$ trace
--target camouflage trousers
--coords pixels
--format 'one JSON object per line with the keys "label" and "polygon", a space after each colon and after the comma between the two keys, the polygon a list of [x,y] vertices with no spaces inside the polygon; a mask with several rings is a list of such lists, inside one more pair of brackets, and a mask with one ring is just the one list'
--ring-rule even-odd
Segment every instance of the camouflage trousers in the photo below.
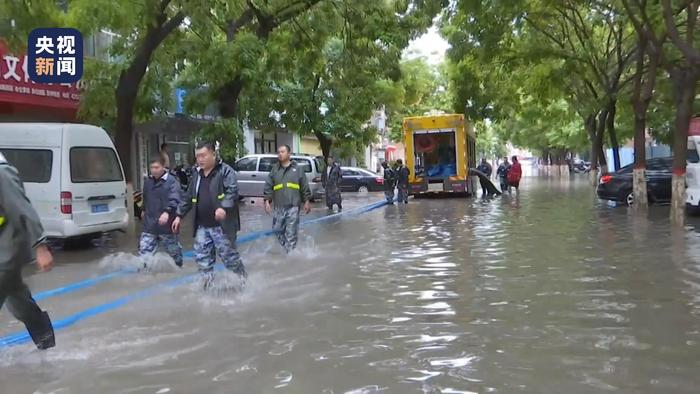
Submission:
{"label": "camouflage trousers", "polygon": [[408,185],[404,185],[400,184],[397,186],[398,192],[398,202],[401,203],[408,203],[408,198],[409,194],[408,189]]}
{"label": "camouflage trousers", "polygon": [[209,228],[199,226],[196,231],[194,248],[195,256],[195,260],[199,267],[199,272],[206,273],[212,272],[216,259],[216,254],[218,254],[226,268],[242,276],[246,276],[246,271],[239,253],[236,247],[236,234],[226,234],[221,227],[213,227]]}
{"label": "camouflage trousers", "polygon": [[287,208],[276,208],[273,214],[273,230],[277,237],[280,244],[288,253],[295,249],[297,244],[300,215],[300,211],[299,207],[291,207]]}
{"label": "camouflage trousers", "polygon": [[388,203],[393,204],[394,200],[395,192],[393,188],[391,189],[385,189],[385,197]]}
{"label": "camouflage trousers", "polygon": [[171,234],[152,234],[143,232],[141,235],[139,243],[139,255],[142,257],[154,255],[160,246],[168,255],[170,255],[173,259],[178,268],[183,266],[183,257],[181,244],[179,242],[177,235]]}

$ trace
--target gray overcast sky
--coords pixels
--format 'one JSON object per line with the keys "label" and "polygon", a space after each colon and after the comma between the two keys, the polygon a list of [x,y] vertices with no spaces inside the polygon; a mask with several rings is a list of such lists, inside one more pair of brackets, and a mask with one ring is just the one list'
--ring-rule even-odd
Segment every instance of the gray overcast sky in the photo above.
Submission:
{"label": "gray overcast sky", "polygon": [[410,59],[418,57],[426,57],[431,64],[439,64],[444,58],[446,50],[449,48],[449,44],[439,35],[437,28],[433,26],[429,30],[428,32],[410,43],[408,48],[404,51],[404,57]]}

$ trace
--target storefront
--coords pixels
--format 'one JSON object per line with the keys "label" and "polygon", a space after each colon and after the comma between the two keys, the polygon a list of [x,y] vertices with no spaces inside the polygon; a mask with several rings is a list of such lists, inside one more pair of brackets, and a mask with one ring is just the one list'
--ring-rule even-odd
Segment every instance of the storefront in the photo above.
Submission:
{"label": "storefront", "polygon": [[52,122],[76,122],[79,103],[79,87],[75,84],[40,84],[32,82],[29,78],[27,71],[27,55],[17,55],[10,53],[4,43],[0,39],[0,121],[5,122],[17,121]]}
{"label": "storefront", "polygon": [[157,118],[135,127],[136,162],[134,182],[136,190],[140,190],[143,178],[148,174],[149,160],[159,154],[162,143],[167,145],[166,150],[169,156],[171,168],[174,169],[178,166],[189,167],[195,164],[194,151],[194,137],[204,125],[206,121],[183,116],[169,116],[171,117]]}

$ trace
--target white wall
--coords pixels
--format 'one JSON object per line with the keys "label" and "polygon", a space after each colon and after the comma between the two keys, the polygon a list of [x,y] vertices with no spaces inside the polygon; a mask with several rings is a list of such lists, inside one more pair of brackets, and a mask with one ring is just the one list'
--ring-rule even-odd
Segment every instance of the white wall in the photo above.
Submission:
{"label": "white wall", "polygon": [[255,130],[251,129],[247,124],[244,124],[243,129],[245,142],[244,140],[244,146],[247,152],[247,154],[251,154],[255,153]]}

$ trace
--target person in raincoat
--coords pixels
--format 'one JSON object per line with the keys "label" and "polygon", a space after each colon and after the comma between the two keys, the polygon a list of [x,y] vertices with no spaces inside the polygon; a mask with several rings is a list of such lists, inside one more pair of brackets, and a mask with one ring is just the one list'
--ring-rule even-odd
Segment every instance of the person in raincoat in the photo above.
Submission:
{"label": "person in raincoat", "polygon": [[276,235],[281,246],[289,253],[296,248],[298,237],[298,232],[300,217],[300,209],[302,205],[307,215],[311,210],[310,202],[312,195],[305,173],[295,162],[291,161],[291,148],[285,144],[278,148],[278,161],[272,168],[266,182],[264,191],[265,209],[268,214],[273,214],[273,230]]}
{"label": "person in raincoat", "polygon": [[40,272],[49,271],[53,265],[53,257],[46,242],[44,231],[39,218],[26,195],[23,186],[16,169],[10,165],[0,152],[0,309],[6,300],[9,311],[24,324],[37,348],[44,350],[55,346],[54,330],[49,315],[38,306],[21,275],[22,269],[25,264],[35,259]]}
{"label": "person in raincoat", "polygon": [[509,187],[515,188],[517,194],[519,192],[519,187],[522,176],[522,168],[516,156],[512,156],[512,164],[507,176],[508,183]]}
{"label": "person in raincoat", "polygon": [[487,158],[482,158],[481,164],[476,169],[484,175],[486,179],[480,177],[480,183],[482,190],[482,195],[485,196],[489,194],[488,187],[488,178],[490,178],[492,173],[492,168],[486,159]]}
{"label": "person in raincoat", "polygon": [[505,157],[503,162],[499,166],[497,170],[497,175],[499,179],[501,190],[503,192],[510,191],[508,184],[508,179],[507,181],[508,174],[511,168],[511,166],[508,160],[508,157]]}
{"label": "person in raincoat", "polygon": [[237,274],[244,280],[248,275],[236,246],[237,233],[240,229],[240,219],[238,203],[239,199],[237,179],[235,172],[232,168],[218,159],[214,145],[209,142],[200,142],[196,148],[197,171],[193,173],[187,190],[188,196],[183,199],[178,211],[178,216],[173,222],[172,227],[174,234],[179,232],[182,218],[186,216],[190,210],[194,209],[195,260],[199,267],[199,271],[202,275],[205,290],[209,287],[213,279],[213,270],[217,253],[227,269]]}
{"label": "person in raincoat", "polygon": [[397,159],[398,168],[396,171],[397,184],[398,194],[398,202],[408,204],[409,188],[409,182],[410,170],[404,165],[402,159]]}
{"label": "person in raincoat", "polygon": [[326,204],[329,210],[332,210],[334,205],[338,206],[339,211],[342,210],[342,198],[340,188],[340,183],[342,179],[342,175],[340,166],[334,160],[333,156],[329,156],[327,159],[327,167],[322,176],[322,182],[325,192]]}
{"label": "person in raincoat", "polygon": [[384,176],[383,174],[384,183],[385,197],[388,203],[392,205],[394,204],[394,199],[396,184],[396,173],[389,165],[387,161],[382,162],[382,166],[384,170]]}
{"label": "person in raincoat", "polygon": [[[172,224],[176,217],[178,209],[182,202],[180,181],[174,175],[168,172],[160,155],[152,158],[149,168],[151,174],[143,182],[143,205],[144,209],[141,214],[143,222],[143,229],[139,243],[139,255],[143,258],[154,255],[159,247],[169,254],[177,266],[181,268],[183,264],[182,248],[179,242],[177,234],[172,232]],[[143,269],[147,268],[147,262],[143,260]]]}

